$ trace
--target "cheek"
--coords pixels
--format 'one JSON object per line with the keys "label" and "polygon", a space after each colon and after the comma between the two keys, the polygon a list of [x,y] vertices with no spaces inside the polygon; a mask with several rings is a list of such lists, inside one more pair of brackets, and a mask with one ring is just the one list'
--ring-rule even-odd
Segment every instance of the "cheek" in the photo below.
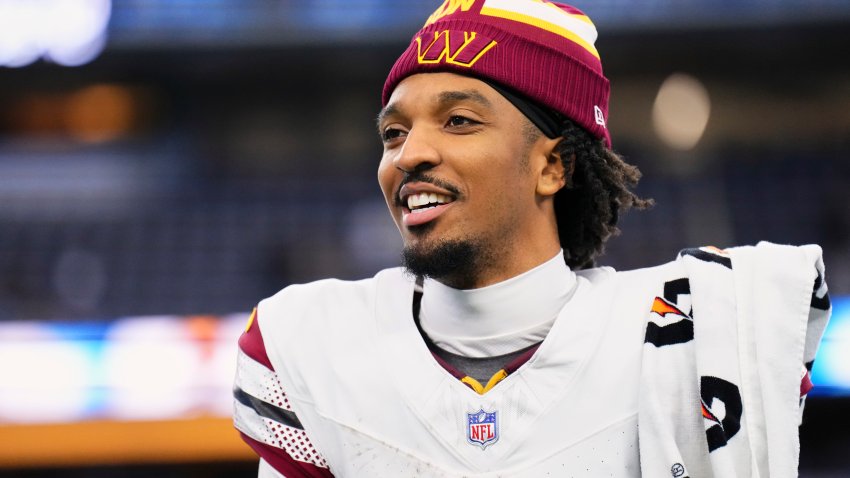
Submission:
{"label": "cheek", "polygon": [[473,182],[477,184],[477,188],[487,191],[489,200],[498,200],[503,197],[517,195],[523,190],[527,189],[528,177],[528,171],[523,169],[519,164],[520,158],[509,151],[499,151],[480,155],[483,160],[478,161],[467,169],[467,177]]}
{"label": "cheek", "polygon": [[497,159],[494,154],[490,156],[491,160],[487,163],[487,167],[476,171],[476,176],[479,180],[476,185],[480,197],[482,191],[487,192],[482,196],[487,199],[481,206],[493,218],[514,216],[518,210],[535,205],[535,190],[536,182],[530,169],[521,165],[520,156],[524,152],[504,153]]}
{"label": "cheek", "polygon": [[393,201],[394,189],[397,173],[396,175],[397,170],[393,167],[391,159],[390,161],[385,154],[380,163],[377,172],[377,176],[380,187],[383,193],[388,206],[393,206]]}

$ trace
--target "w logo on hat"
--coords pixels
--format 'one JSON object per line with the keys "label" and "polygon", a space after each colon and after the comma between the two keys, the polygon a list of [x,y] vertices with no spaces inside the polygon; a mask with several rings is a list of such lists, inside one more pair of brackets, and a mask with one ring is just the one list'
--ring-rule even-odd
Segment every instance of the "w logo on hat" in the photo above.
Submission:
{"label": "w logo on hat", "polygon": [[419,64],[433,64],[442,62],[471,68],[487,51],[496,46],[496,42],[474,32],[464,32],[444,30],[433,32],[433,40],[423,42],[422,36],[416,38],[418,47],[417,58]]}

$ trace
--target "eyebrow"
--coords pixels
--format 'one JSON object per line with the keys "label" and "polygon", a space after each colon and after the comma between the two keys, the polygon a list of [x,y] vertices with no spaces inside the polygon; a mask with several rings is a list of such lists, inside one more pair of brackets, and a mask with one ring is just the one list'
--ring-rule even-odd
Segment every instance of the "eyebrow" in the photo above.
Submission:
{"label": "eyebrow", "polygon": [[[437,104],[440,108],[444,108],[453,103],[464,101],[471,101],[489,109],[492,109],[492,103],[484,96],[476,90],[463,90],[459,91],[443,91],[437,95]],[[378,113],[376,120],[377,126],[379,130],[381,122],[388,116],[399,113],[400,109],[394,104],[389,104]]]}
{"label": "eyebrow", "polygon": [[381,124],[384,119],[388,116],[396,114],[399,112],[399,108],[394,104],[390,104],[383,108],[378,114],[376,118],[376,126],[380,133]]}
{"label": "eyebrow", "polygon": [[492,104],[489,100],[476,90],[465,90],[461,91],[447,91],[443,92],[438,95],[438,102],[441,107],[451,103],[463,101],[472,101],[480,105],[488,108],[492,108]]}

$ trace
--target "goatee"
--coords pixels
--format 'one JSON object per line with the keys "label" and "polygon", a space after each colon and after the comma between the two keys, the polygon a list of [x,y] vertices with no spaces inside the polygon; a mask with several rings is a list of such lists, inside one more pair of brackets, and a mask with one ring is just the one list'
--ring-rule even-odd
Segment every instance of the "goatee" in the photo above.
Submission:
{"label": "goatee", "polygon": [[474,287],[481,270],[489,261],[487,252],[479,242],[468,240],[443,240],[431,245],[405,246],[402,252],[402,263],[409,273],[413,275],[436,279],[449,286],[460,289],[465,289]]}

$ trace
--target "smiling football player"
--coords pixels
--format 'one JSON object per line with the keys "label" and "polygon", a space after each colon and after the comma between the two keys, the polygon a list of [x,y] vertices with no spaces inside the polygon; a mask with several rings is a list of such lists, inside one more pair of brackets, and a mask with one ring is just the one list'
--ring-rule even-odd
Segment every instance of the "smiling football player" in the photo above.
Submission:
{"label": "smiling football player", "polygon": [[808,374],[830,310],[819,247],[760,244],[755,247],[686,249],[672,262],[649,269],[618,271],[594,264],[626,210],[651,205],[631,191],[641,175],[612,150],[608,124],[609,81],[604,77],[593,22],[575,7],[541,0],[447,0],[430,16],[392,68],[384,86],[377,128],[384,148],[377,179],[404,244],[402,266],[356,282],[330,280],[291,286],[260,302],[240,340],[233,419],[243,438],[259,454],[261,477],[666,476],[789,476],[795,474],[799,451],[797,426],[809,383]]}

